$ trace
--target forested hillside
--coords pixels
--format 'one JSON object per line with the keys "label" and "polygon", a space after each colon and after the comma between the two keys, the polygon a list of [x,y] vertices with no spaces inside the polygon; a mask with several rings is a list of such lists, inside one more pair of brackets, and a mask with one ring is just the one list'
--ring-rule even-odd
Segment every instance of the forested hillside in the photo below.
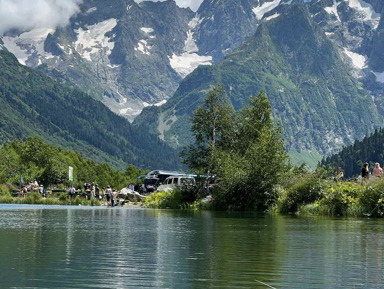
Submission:
{"label": "forested hillside", "polygon": [[100,162],[108,162],[121,169],[126,168],[130,163],[145,168],[178,168],[179,160],[177,153],[161,142],[158,138],[133,128],[127,120],[116,115],[101,103],[95,100],[88,95],[76,89],[70,89],[60,84],[41,73],[21,65],[13,55],[4,51],[0,51],[0,144],[17,139],[23,139],[31,135],[38,135],[48,142],[72,149]]}
{"label": "forested hillside", "polygon": [[339,153],[329,157],[325,159],[321,162],[321,166],[331,167],[335,168],[342,167],[345,177],[351,177],[360,174],[363,163],[368,162],[370,163],[370,167],[372,168],[375,162],[379,162],[383,167],[384,157],[384,129],[376,129],[374,133],[360,141],[357,141],[352,145],[346,147]]}

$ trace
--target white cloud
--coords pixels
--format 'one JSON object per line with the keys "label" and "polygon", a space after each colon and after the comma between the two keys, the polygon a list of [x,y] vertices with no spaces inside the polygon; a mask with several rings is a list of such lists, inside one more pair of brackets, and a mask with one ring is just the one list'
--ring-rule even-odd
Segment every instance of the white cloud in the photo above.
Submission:
{"label": "white cloud", "polygon": [[65,26],[69,21],[70,17],[79,12],[79,5],[83,0],[0,0],[0,35],[10,29],[18,29],[22,31],[27,31],[36,28],[40,28],[42,27],[54,29],[59,26]]}
{"label": "white cloud", "polygon": [[[204,0],[175,0],[177,5],[180,7],[184,8],[186,7],[190,7],[193,11],[197,11],[197,10],[203,1]],[[157,2],[168,1],[166,0],[135,0],[135,2],[139,3],[145,1],[150,1]]]}

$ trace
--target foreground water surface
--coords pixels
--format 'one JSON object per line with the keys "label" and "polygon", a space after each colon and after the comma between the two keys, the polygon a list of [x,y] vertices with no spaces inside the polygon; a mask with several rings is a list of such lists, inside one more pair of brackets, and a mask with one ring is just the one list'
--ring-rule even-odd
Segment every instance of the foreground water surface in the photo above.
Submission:
{"label": "foreground water surface", "polygon": [[384,288],[383,267],[384,222],[380,220],[363,219],[297,218],[293,217],[207,212],[190,213],[186,212],[134,209],[0,205],[0,288]]}

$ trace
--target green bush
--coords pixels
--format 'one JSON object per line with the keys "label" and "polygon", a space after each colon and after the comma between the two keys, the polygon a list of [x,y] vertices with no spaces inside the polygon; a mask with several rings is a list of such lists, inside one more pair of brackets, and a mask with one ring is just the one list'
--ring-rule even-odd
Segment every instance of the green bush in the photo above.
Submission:
{"label": "green bush", "polygon": [[[281,213],[293,212],[302,215],[346,216],[351,217],[363,217],[365,216],[380,217],[384,216],[384,181],[377,180],[361,184],[350,182],[337,183],[326,181],[322,181],[322,185],[319,192],[312,194],[318,190],[313,190],[313,187],[303,184],[310,184],[309,179],[304,182],[300,182],[294,185],[282,193],[277,206],[277,211]],[[315,198],[317,194],[318,198]]]}
{"label": "green bush", "polygon": [[67,201],[68,199],[68,193],[63,192],[59,194],[58,199],[61,201]]}
{"label": "green bush", "polygon": [[42,204],[43,202],[43,201],[42,197],[40,193],[36,191],[33,191],[29,193],[23,198],[17,198],[22,202],[20,203],[29,204]]}
{"label": "green bush", "polygon": [[359,195],[358,202],[362,210],[364,215],[369,216],[382,217],[384,212],[384,201],[383,203],[384,195],[384,184],[383,180],[378,182],[371,185],[366,185],[364,191],[363,189]]}
{"label": "green bush", "polygon": [[282,188],[280,190],[280,195],[277,201],[277,208],[280,213],[293,213],[298,211],[299,207],[308,204],[312,203],[321,198],[323,193],[324,181],[320,180],[316,175],[310,175],[300,176],[296,178],[296,179],[292,186],[286,189]]}
{"label": "green bush", "polygon": [[160,192],[154,193],[148,196],[144,199],[144,206],[149,208],[168,209],[177,209],[181,208],[183,204],[181,200],[181,191],[177,190],[172,190],[174,191],[166,192]]}
{"label": "green bush", "polygon": [[335,183],[334,186],[326,188],[323,195],[322,199],[315,203],[315,206],[318,206],[319,214],[333,216],[349,216],[349,209],[358,205],[358,201],[357,197],[359,193],[359,189],[356,184],[349,183],[345,183],[341,184]]}
{"label": "green bush", "polygon": [[9,193],[4,193],[0,195],[0,203],[9,204],[13,203],[13,199],[10,193],[8,192]]}

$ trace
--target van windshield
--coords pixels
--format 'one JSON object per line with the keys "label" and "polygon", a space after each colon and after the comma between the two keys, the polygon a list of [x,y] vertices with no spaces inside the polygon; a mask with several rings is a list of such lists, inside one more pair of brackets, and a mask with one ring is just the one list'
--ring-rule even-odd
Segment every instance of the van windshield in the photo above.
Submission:
{"label": "van windshield", "polygon": [[180,183],[183,187],[184,186],[194,185],[194,179],[192,178],[181,178]]}

